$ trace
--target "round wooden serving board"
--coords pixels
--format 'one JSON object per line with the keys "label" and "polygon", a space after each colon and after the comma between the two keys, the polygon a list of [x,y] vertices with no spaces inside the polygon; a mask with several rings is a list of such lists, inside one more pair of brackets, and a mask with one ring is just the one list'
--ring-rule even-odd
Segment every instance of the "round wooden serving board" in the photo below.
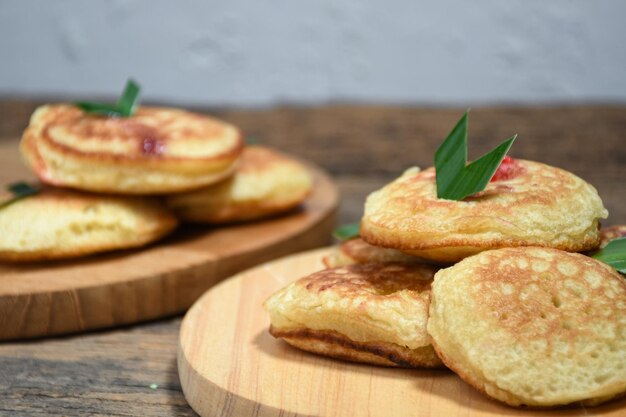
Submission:
{"label": "round wooden serving board", "polygon": [[[0,340],[36,337],[70,333],[144,321],[183,312],[205,291],[217,282],[251,266],[291,253],[328,244],[334,224],[338,198],[336,186],[324,172],[317,168],[310,167],[315,179],[314,191],[301,208],[279,217],[257,222],[215,228],[199,225],[185,225],[166,240],[142,249],[116,252],[68,261],[20,265],[0,264]],[[16,143],[11,141],[12,147],[2,143],[0,183],[33,178],[31,174],[20,164]]]}
{"label": "round wooden serving board", "polygon": [[405,416],[459,416],[470,417],[512,415],[529,416],[572,416],[587,415],[624,416],[626,412],[626,399],[593,408],[574,407],[560,410],[531,410],[515,409],[491,400],[478,392],[447,370],[412,370],[380,367],[342,362],[300,351],[268,334],[269,319],[261,304],[271,294],[293,280],[323,268],[321,258],[328,253],[328,248],[291,256],[253,268],[215,286],[199,299],[188,312],[181,326],[178,353],[178,370],[185,397],[193,409],[203,417],[288,416],[344,416],[348,417]]}

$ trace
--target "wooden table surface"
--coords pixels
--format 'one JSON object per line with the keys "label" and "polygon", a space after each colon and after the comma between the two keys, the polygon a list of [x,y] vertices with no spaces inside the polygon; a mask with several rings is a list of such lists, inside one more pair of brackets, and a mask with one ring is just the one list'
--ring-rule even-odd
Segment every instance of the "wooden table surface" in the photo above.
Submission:
{"label": "wooden table surface", "polygon": [[[177,338],[181,317],[120,329],[52,339],[0,344],[0,416],[100,415],[115,416],[191,416],[196,415],[187,405],[180,389],[175,362]],[[358,221],[365,196],[413,165],[425,167],[431,165],[435,149],[461,115],[464,108],[434,108],[401,106],[327,105],[318,107],[283,107],[259,110],[208,110],[213,114],[239,125],[246,134],[267,145],[275,146],[319,164],[334,175],[342,194],[340,222]],[[611,214],[605,225],[626,223],[626,191],[623,182],[626,172],[626,106],[595,105],[556,107],[507,107],[473,108],[470,118],[469,158],[477,157],[514,133],[520,136],[511,151],[511,156],[541,161],[570,170],[595,185]],[[37,103],[4,99],[0,101],[0,140],[17,140]],[[0,181],[11,175],[0,165]]]}

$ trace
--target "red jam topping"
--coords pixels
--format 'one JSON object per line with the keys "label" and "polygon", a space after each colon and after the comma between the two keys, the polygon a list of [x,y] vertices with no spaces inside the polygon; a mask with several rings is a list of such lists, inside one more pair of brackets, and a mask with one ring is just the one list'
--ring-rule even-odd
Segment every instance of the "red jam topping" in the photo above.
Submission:
{"label": "red jam topping", "polygon": [[493,182],[498,181],[509,180],[515,177],[523,171],[523,167],[519,163],[519,162],[509,156],[505,156],[500,165],[496,171],[494,175],[490,181]]}
{"label": "red jam topping", "polygon": [[147,137],[142,140],[141,149],[142,153],[146,155],[153,155],[157,156],[163,153],[165,149],[165,145],[164,141],[151,137]]}

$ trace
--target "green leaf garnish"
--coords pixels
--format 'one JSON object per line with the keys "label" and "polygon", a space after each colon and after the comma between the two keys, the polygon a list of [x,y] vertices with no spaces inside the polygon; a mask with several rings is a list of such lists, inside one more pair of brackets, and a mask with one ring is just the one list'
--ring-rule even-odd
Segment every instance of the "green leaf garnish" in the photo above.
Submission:
{"label": "green leaf garnish", "polygon": [[81,101],[74,104],[87,113],[93,113],[103,115],[109,117],[130,117],[134,113],[136,106],[136,102],[140,91],[140,87],[136,82],[131,79],[129,79],[126,84],[124,91],[117,103],[113,105],[104,103],[85,102]]}
{"label": "green leaf garnish", "polygon": [[0,202],[0,208],[3,208],[23,198],[40,193],[40,189],[25,182],[18,182],[10,184],[5,188],[13,195],[9,199]]}
{"label": "green leaf garnish", "polygon": [[336,228],[333,232],[333,236],[340,241],[344,241],[352,239],[358,237],[360,232],[360,223],[350,223]]}
{"label": "green leaf garnish", "polygon": [[591,256],[592,257],[609,265],[622,274],[626,274],[626,238],[617,238],[609,242],[606,246]]}
{"label": "green leaf garnish", "polygon": [[461,200],[471,195],[484,190],[487,185],[497,170],[504,157],[516,139],[517,135],[511,137],[486,154],[467,165],[467,146],[468,112],[466,111],[462,117],[435,153],[435,161],[437,192],[437,198],[452,200]]}

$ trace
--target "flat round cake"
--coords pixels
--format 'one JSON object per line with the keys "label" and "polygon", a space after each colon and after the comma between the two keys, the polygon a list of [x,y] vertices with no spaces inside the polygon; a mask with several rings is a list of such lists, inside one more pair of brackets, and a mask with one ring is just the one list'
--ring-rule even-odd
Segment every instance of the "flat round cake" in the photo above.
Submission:
{"label": "flat round cake", "polygon": [[516,159],[513,173],[499,180],[490,182],[484,191],[460,201],[456,201],[437,198],[435,174],[434,168],[419,171],[414,169],[406,171],[401,177],[368,196],[360,230],[361,238],[372,245],[393,249],[434,261],[453,263],[484,250],[505,247],[534,246],[550,247],[572,252],[577,252],[595,249],[600,244],[599,220],[607,217],[608,213],[594,187],[570,172],[540,163]]}
{"label": "flat round cake", "polygon": [[219,183],[193,191],[168,196],[167,204],[182,220],[215,224],[247,221],[272,216],[292,209],[302,203],[312,191],[313,179],[306,167],[298,161],[276,150],[263,146],[249,146],[244,149],[242,157],[233,176]]}
{"label": "flat round cake", "polygon": [[175,229],[178,220],[159,201],[145,197],[128,197],[92,194],[64,189],[45,188],[38,194],[18,200],[0,209],[0,261],[15,262],[38,261],[78,257],[99,252],[139,247],[159,239]]}
{"label": "flat round cake", "polygon": [[211,117],[171,108],[141,107],[130,117],[109,117],[85,113],[77,107],[69,104],[39,106],[32,116],[21,142],[21,151],[27,163],[44,183],[96,192],[130,194],[161,194],[194,189],[214,183],[232,174],[243,147],[242,135],[236,127]]}
{"label": "flat round cake", "polygon": [[413,367],[440,367],[441,362],[432,348],[426,329],[431,282],[436,269],[426,266],[413,266],[394,264],[361,264],[323,270],[298,280],[272,295],[263,305],[271,319],[270,333],[294,346],[307,351],[344,360],[390,366]]}
{"label": "flat round cake", "polygon": [[514,406],[550,407],[578,402],[588,405],[594,405],[624,394],[626,390],[626,279],[609,266],[588,256],[549,248],[523,247],[492,250],[467,258],[452,267],[440,270],[434,278],[428,326],[434,348],[445,364],[467,382],[489,396]]}

